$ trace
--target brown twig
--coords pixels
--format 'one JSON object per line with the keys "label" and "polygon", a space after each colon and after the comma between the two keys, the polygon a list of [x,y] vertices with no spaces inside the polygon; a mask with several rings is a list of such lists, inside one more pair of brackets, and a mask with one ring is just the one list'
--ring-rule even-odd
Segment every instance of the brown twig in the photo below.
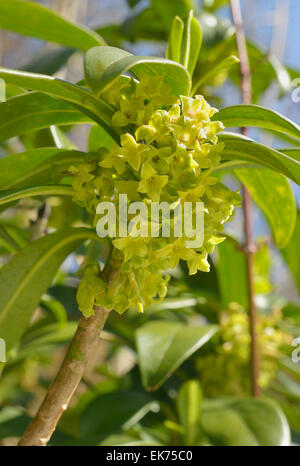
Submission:
{"label": "brown twig", "polygon": [[[244,251],[246,256],[247,270],[247,279],[249,302],[250,323],[251,343],[251,363],[252,391],[253,395],[257,397],[260,393],[260,389],[258,384],[259,370],[259,350],[257,330],[257,312],[254,293],[254,266],[253,257],[256,247],[253,237],[252,230],[252,202],[250,194],[246,187],[243,187],[243,201],[244,223],[245,238]],[[231,0],[231,8],[233,20],[236,30],[236,34],[237,46],[240,60],[241,80],[241,85],[242,99],[244,104],[250,104],[252,99],[251,80],[251,72],[245,35],[240,4],[240,0]],[[241,131],[244,136],[248,134],[248,128],[242,128]]]}
{"label": "brown twig", "polygon": [[108,310],[102,307],[97,307],[93,316],[88,319],[82,317],[79,322],[77,330],[71,342],[64,360],[56,377],[49,389],[37,413],[29,425],[22,438],[19,443],[20,446],[45,446],[50,439],[62,415],[67,408],[71,399],[81,380],[88,361],[95,351],[100,342],[99,337],[109,314]]}

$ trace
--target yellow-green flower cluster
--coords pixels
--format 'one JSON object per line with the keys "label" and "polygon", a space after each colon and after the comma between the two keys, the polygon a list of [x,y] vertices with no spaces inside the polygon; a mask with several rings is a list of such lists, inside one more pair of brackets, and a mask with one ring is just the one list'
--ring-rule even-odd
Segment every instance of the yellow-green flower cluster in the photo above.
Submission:
{"label": "yellow-green flower cluster", "polygon": [[[108,306],[122,313],[129,307],[135,306],[140,310],[149,305],[155,297],[164,298],[168,278],[161,272],[176,266],[180,260],[186,261],[191,275],[199,271],[209,271],[208,255],[222,239],[219,235],[225,223],[233,216],[234,207],[240,203],[240,196],[223,185],[212,173],[220,163],[223,144],[218,142],[217,133],[223,129],[222,123],[210,120],[217,110],[211,107],[202,96],[188,97],[171,95],[170,90],[160,76],[143,76],[139,82],[124,76],[102,96],[116,110],[111,123],[121,131],[120,146],[111,151],[101,148],[97,154],[90,154],[87,162],[71,168],[76,201],[94,215],[94,227],[99,217],[95,214],[97,205],[102,201],[113,201],[118,208],[119,194],[127,194],[128,202],[141,201],[148,206],[154,201],[164,201],[174,206],[188,202],[204,202],[204,242],[200,248],[186,248],[185,237],[131,237],[117,237],[112,240],[115,255],[119,257],[121,265],[119,272],[105,291],[99,286],[95,286],[94,303]],[[91,280],[91,269],[88,269],[79,290],[79,298]],[[87,314],[93,310],[91,304],[88,309],[81,308]],[[171,232],[174,228],[174,218],[171,222]],[[92,269],[96,278],[100,273]],[[159,230],[163,227],[160,221]]]}
{"label": "yellow-green flower cluster", "polygon": [[[221,312],[219,323],[218,342],[212,351],[198,359],[196,365],[200,375],[201,383],[207,397],[214,397],[231,395],[248,396],[251,390],[249,375],[250,367],[250,351],[251,339],[249,329],[249,316],[246,309],[236,303],[230,303],[227,309]],[[274,379],[282,358],[287,348],[289,349],[292,337],[281,328],[282,314],[279,309],[274,309],[268,315],[259,315],[257,331],[259,336],[259,346],[261,350],[259,384],[262,389],[268,388]]]}

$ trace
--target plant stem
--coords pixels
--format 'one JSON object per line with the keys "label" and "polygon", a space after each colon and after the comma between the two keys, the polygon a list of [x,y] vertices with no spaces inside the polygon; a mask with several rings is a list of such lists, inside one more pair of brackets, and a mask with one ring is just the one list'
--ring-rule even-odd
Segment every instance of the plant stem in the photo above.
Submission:
{"label": "plant stem", "polygon": [[[259,350],[257,328],[257,312],[254,293],[254,266],[253,255],[257,249],[254,241],[252,232],[253,228],[252,223],[252,202],[250,194],[245,185],[243,188],[243,203],[245,239],[244,250],[246,256],[247,270],[247,279],[249,303],[251,343],[251,364],[252,394],[256,397],[260,395],[260,389],[258,384],[259,370]],[[244,29],[242,14],[239,0],[231,0],[231,8],[233,20],[236,30],[236,38],[238,51],[240,60],[241,80],[241,88],[243,104],[250,104],[252,99],[251,78],[251,72]],[[241,134],[248,136],[248,128],[241,128]]]}
{"label": "plant stem", "polygon": [[93,316],[87,319],[83,317],[79,320],[78,328],[71,342],[58,374],[49,389],[37,413],[27,428],[22,438],[19,443],[20,446],[45,446],[50,439],[62,415],[67,408],[72,397],[80,382],[89,359],[94,353],[99,343],[99,337],[110,311],[102,307],[95,307],[95,312]]}

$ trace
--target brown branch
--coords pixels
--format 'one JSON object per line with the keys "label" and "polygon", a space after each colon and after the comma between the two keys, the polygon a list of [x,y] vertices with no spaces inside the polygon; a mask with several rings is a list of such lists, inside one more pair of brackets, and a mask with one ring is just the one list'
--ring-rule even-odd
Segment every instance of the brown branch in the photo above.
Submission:
{"label": "brown branch", "polygon": [[[252,228],[252,202],[250,194],[245,185],[243,188],[243,202],[244,222],[245,240],[244,249],[246,257],[247,269],[247,279],[249,303],[251,343],[251,365],[252,387],[252,394],[259,397],[260,389],[258,384],[259,370],[259,350],[257,328],[257,311],[255,302],[254,287],[254,264],[253,257],[256,247],[253,237]],[[243,104],[250,104],[252,99],[251,78],[251,72],[244,29],[242,14],[239,0],[231,0],[231,8],[233,20],[236,30],[236,34],[237,46],[240,60],[241,80],[241,88]],[[248,134],[248,128],[242,128],[241,131],[244,136]]]}
{"label": "brown branch", "polygon": [[101,331],[109,314],[108,310],[102,307],[97,307],[93,316],[88,319],[82,317],[79,322],[77,330],[71,342],[64,360],[56,377],[49,389],[37,413],[27,428],[22,438],[19,443],[20,446],[45,446],[50,439],[62,415],[67,408],[71,399],[81,380],[87,363],[99,344]]}

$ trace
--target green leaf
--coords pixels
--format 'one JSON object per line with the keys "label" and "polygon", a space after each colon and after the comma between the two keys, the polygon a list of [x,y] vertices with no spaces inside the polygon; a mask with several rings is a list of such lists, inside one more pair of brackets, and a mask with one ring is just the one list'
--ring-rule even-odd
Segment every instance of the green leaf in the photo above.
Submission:
{"label": "green leaf", "polygon": [[[56,147],[60,149],[73,150],[77,148],[75,144],[71,140],[60,128],[53,125],[51,127],[44,130],[44,131],[48,132],[50,141],[52,138],[53,142],[53,143],[49,146],[45,145],[40,146],[41,147],[52,147],[52,144]],[[39,146],[35,146],[32,148],[38,148]]]}
{"label": "green leaf", "polygon": [[28,244],[29,236],[29,232],[21,228],[11,224],[9,221],[0,220],[0,224],[2,229],[4,229],[16,244],[16,249],[21,249]]}
{"label": "green leaf", "polygon": [[123,23],[119,29],[115,28],[107,32],[107,28],[101,28],[101,34],[105,36],[109,42],[118,40],[121,41],[125,39],[132,41],[143,40],[156,40],[163,41],[168,40],[168,36],[170,31],[173,19],[176,15],[182,18],[188,16],[189,12],[196,9],[195,0],[181,0],[171,1],[151,0],[151,4],[149,7],[146,3],[141,2],[141,8],[138,8],[138,12],[132,15]]}
{"label": "green leaf", "polygon": [[243,168],[261,168],[260,164],[257,163],[253,163],[246,161],[231,160],[226,162],[221,163],[218,167],[214,169],[214,173],[222,171],[226,171],[238,169]]}
{"label": "green leaf", "polygon": [[192,17],[191,19],[190,26],[190,48],[187,68],[190,75],[191,76],[192,76],[198,59],[201,48],[203,37],[202,30],[199,23],[196,18]]}
{"label": "green leaf", "polygon": [[180,62],[187,70],[188,68],[189,58],[191,46],[191,22],[193,15],[193,11],[190,11],[187,17],[184,22],[184,29],[181,48]]}
{"label": "green leaf", "polygon": [[209,11],[213,12],[219,8],[220,8],[230,2],[228,1],[230,0],[204,0],[203,3],[203,8]]}
{"label": "green leaf", "polygon": [[293,159],[297,160],[300,164],[300,148],[290,148],[284,149],[286,148],[281,148],[277,150],[281,151],[280,152],[288,156]]}
{"label": "green leaf", "polygon": [[6,29],[28,36],[34,37],[48,41],[59,43],[65,46],[77,48],[83,50],[87,50],[92,47],[98,45],[103,45],[104,41],[97,33],[83,26],[75,24],[63,18],[51,10],[35,2],[16,0],[1,0],[0,7],[0,27]]}
{"label": "green leaf", "polygon": [[294,122],[274,111],[257,105],[237,105],[233,106],[227,107],[216,113],[212,119],[215,120],[222,121],[226,128],[235,127],[245,127],[249,126],[254,127],[258,127],[268,129],[300,139],[300,127]]}
{"label": "green leaf", "polygon": [[0,270],[0,337],[6,341],[6,346],[8,351],[14,347],[28,325],[33,312],[38,305],[41,297],[50,286],[53,279],[59,267],[66,257],[82,243],[85,239],[97,239],[97,235],[94,231],[82,228],[74,229],[59,230],[59,232],[47,235],[38,240],[31,243],[18,253],[13,256]]}
{"label": "green leaf", "polygon": [[74,104],[78,109],[92,118],[97,122],[101,124],[103,119],[109,122],[113,114],[113,113],[109,106],[99,100],[89,91],[79,86],[54,77],[40,74],[30,73],[23,71],[12,70],[4,68],[0,68],[0,77],[8,83],[23,87],[27,89],[41,92]]}
{"label": "green leaf", "polygon": [[217,249],[218,255],[218,264],[216,268],[221,295],[221,300],[222,306],[226,308],[230,303],[234,302],[238,303],[244,307],[248,306],[247,276],[245,256],[243,252],[239,248],[239,243],[232,238],[227,238],[225,241],[219,244]]}
{"label": "green leaf", "polygon": [[74,192],[72,187],[67,185],[42,185],[40,186],[34,186],[23,188],[19,188],[14,190],[0,191],[0,205],[5,205],[19,200],[24,198],[38,196],[73,196]]}
{"label": "green leaf", "polygon": [[136,333],[136,342],[138,354],[139,364],[142,376],[143,385],[149,390],[156,390],[180,365],[184,361],[209,340],[217,330],[216,326],[212,325],[200,327],[190,327],[178,323],[159,321],[154,321],[146,324],[138,329]]}
{"label": "green leaf", "polygon": [[190,380],[181,385],[178,395],[177,400],[177,409],[181,425],[184,427],[185,435],[184,441],[185,445],[194,445],[197,437],[199,433],[199,423],[201,416],[201,412],[202,402],[203,396],[200,384],[197,380]]}
{"label": "green leaf", "polygon": [[[146,393],[142,391],[122,391],[124,392],[102,394],[94,399],[87,407],[80,417],[79,437],[83,438],[87,438],[93,435],[106,436],[121,431],[129,422],[132,418],[137,416],[137,422],[153,408],[153,399]],[[154,402],[156,408],[158,402]]]}
{"label": "green leaf", "polygon": [[41,51],[34,59],[25,65],[22,70],[29,72],[49,75],[53,75],[59,71],[67,62],[72,55],[77,51],[71,48],[61,48],[57,50],[49,50],[46,48]]}
{"label": "green leaf", "polygon": [[105,148],[109,150],[110,151],[117,148],[118,146],[116,142],[101,126],[95,125],[91,128],[89,135],[88,144],[88,150],[91,152],[96,152],[101,148]]}
{"label": "green leaf", "polygon": [[290,271],[295,279],[298,287],[300,290],[300,262],[299,249],[300,227],[300,215],[298,211],[296,222],[295,229],[292,237],[289,242],[281,251],[282,254],[288,266]]}
{"label": "green leaf", "polygon": [[87,52],[85,56],[85,76],[89,85],[98,96],[109,88],[122,74],[131,71],[138,79],[143,74],[158,75],[162,76],[165,82],[171,86],[171,90],[174,95],[188,95],[190,88],[190,78],[188,73],[182,65],[160,57],[155,57],[135,56],[118,48],[105,46],[103,47],[94,47]]}
{"label": "green leaf", "polygon": [[24,133],[48,127],[52,125],[69,125],[87,123],[92,123],[92,120],[86,115],[80,112],[73,106],[65,102],[63,102],[44,94],[32,92],[12,98],[0,104],[0,142],[4,141]]}
{"label": "green leaf", "polygon": [[57,348],[57,344],[69,341],[73,336],[76,330],[77,326],[76,322],[65,322],[64,324],[60,323],[54,323],[40,326],[34,331],[30,331],[23,337],[21,346],[16,356],[12,359],[12,363],[20,362],[22,360],[33,357],[38,357],[47,354]]}
{"label": "green leaf", "polygon": [[16,252],[20,250],[21,249],[17,242],[12,238],[5,228],[1,225],[0,226],[0,243],[3,244],[4,242],[4,245],[8,250],[12,252]]}
{"label": "green leaf", "polygon": [[43,184],[51,183],[53,175],[61,172],[66,169],[71,165],[85,160],[86,154],[78,151],[66,151],[65,149],[49,148],[32,149],[22,153],[13,154],[0,159],[0,190],[6,190],[16,188],[32,186],[38,183]]}
{"label": "green leaf", "polygon": [[27,414],[25,414],[23,409],[11,406],[3,406],[0,411],[0,439],[16,436],[21,436],[26,428],[31,419]]}
{"label": "green leaf", "polygon": [[234,446],[286,446],[290,445],[290,433],[287,421],[281,409],[271,400],[265,398],[257,399],[248,399],[234,400],[230,399],[210,400],[204,400],[201,422],[204,432],[213,444],[217,445]]}
{"label": "green leaf", "polygon": [[281,250],[289,241],[294,231],[297,213],[296,204],[292,190],[288,181],[283,176],[268,169],[242,169],[235,170],[235,174],[250,192],[253,199],[265,214],[272,229],[274,240],[277,245]]}
{"label": "green leaf", "polygon": [[43,148],[51,148],[55,147],[59,149],[72,150],[77,150],[77,148],[73,141],[71,140],[63,129],[57,126],[51,125],[50,127],[41,129],[20,135],[20,139],[24,147],[24,150],[29,151],[34,149]]}
{"label": "green leaf", "polygon": [[125,434],[119,434],[114,435],[109,436],[99,444],[102,446],[121,446],[123,447],[128,446],[160,446],[162,445],[158,440],[154,439],[149,439],[141,440],[138,438]]}
{"label": "green leaf", "polygon": [[168,44],[166,56],[169,59],[179,63],[180,61],[180,56],[181,46],[184,28],[184,24],[183,20],[179,17],[175,16],[173,21]]}
{"label": "green leaf", "polygon": [[247,161],[251,163],[259,163],[259,164],[272,169],[286,176],[298,184],[300,184],[300,164],[298,160],[293,157],[292,153],[288,155],[284,153],[261,144],[243,136],[231,133],[223,133],[219,135],[219,141],[225,142],[225,147],[222,153],[222,158],[226,160],[230,159]]}
{"label": "green leaf", "polygon": [[46,294],[42,296],[40,306],[45,310],[54,317],[57,322],[61,325],[63,325],[67,322],[68,318],[66,309],[60,301],[47,294]]}
{"label": "green leaf", "polygon": [[269,293],[273,288],[270,282],[270,272],[272,260],[271,259],[270,250],[268,244],[264,244],[263,240],[258,240],[258,249],[254,256],[254,289],[255,293],[260,294]]}

